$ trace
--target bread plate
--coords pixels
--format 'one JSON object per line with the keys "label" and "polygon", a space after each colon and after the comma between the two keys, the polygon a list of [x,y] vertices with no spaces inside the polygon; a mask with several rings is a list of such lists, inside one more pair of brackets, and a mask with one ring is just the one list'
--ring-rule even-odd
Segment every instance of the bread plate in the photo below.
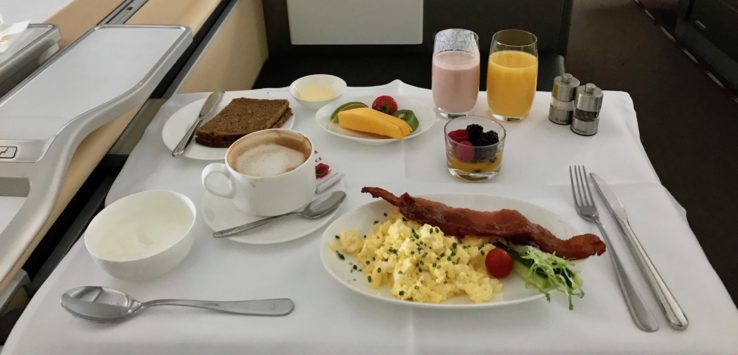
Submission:
{"label": "bread plate", "polygon": [[419,100],[400,96],[393,96],[397,102],[399,109],[413,110],[419,122],[419,126],[416,130],[406,137],[399,139],[388,138],[375,135],[342,128],[336,123],[331,121],[331,116],[335,109],[348,102],[356,101],[361,102],[370,107],[375,98],[380,95],[373,96],[364,96],[349,98],[345,98],[326,105],[321,108],[316,112],[315,117],[318,124],[321,127],[327,132],[333,135],[367,145],[380,145],[414,138],[421,135],[430,130],[437,120],[435,110],[430,105],[426,104]]}
{"label": "bread plate", "polygon": [[[169,150],[173,150],[184,135],[187,130],[197,117],[206,99],[205,97],[189,104],[181,108],[170,117],[164,125],[162,131],[162,138],[164,143]],[[227,148],[220,148],[210,147],[199,144],[193,139],[182,156],[192,159],[203,160],[220,160],[224,159]],[[278,99],[278,97],[273,97],[265,93],[250,93],[246,96],[241,92],[226,92],[223,98],[216,108],[216,113],[219,112],[229,104],[235,98],[245,97],[263,99]],[[284,128],[292,128],[295,122],[294,109],[293,114],[281,127]],[[294,105],[291,101],[289,106],[294,107]]]}

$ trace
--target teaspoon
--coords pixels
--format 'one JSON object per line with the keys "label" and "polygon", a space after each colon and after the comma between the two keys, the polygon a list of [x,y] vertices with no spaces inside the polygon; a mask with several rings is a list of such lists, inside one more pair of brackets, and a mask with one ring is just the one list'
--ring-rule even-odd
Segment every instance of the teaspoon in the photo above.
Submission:
{"label": "teaspoon", "polygon": [[308,204],[304,209],[262,219],[224,230],[214,232],[213,237],[217,238],[228,237],[256,228],[276,219],[296,214],[309,219],[315,219],[320,218],[332,212],[342,203],[346,196],[345,192],[341,191],[334,191],[327,197],[319,197]]}
{"label": "teaspoon", "polygon": [[74,315],[93,321],[115,321],[131,317],[150,307],[163,305],[182,306],[200,308],[234,314],[266,316],[282,316],[291,313],[295,307],[293,301],[287,298],[238,301],[213,301],[170,299],[163,299],[141,302],[121,291],[111,288],[96,286],[83,286],[69,290],[62,295],[61,300],[62,307]]}

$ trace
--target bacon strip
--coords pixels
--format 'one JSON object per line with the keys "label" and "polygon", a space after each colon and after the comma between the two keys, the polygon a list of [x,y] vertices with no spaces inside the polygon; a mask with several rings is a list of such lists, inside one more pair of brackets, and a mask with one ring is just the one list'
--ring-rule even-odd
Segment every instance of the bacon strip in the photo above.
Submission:
{"label": "bacon strip", "polygon": [[535,245],[543,251],[568,259],[582,259],[592,255],[599,255],[605,252],[606,247],[599,237],[593,234],[578,235],[566,240],[559,239],[542,226],[531,222],[517,210],[505,209],[497,211],[480,211],[464,208],[454,208],[439,202],[413,197],[406,193],[398,197],[386,190],[376,187],[363,187],[361,192],[370,194],[376,198],[381,198],[393,205],[398,207],[403,216],[407,218],[423,224],[428,224],[441,228],[446,234],[463,237],[469,235],[497,238],[505,238],[516,244],[528,244]]}

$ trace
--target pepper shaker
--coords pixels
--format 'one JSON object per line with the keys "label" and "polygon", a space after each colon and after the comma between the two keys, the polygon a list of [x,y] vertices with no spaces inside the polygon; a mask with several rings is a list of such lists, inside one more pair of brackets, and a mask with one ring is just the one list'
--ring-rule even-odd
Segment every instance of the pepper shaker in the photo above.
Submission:
{"label": "pepper shaker", "polygon": [[555,77],[552,92],[552,97],[548,117],[551,122],[562,125],[570,124],[575,106],[575,102],[576,88],[580,85],[580,81],[571,74],[565,72],[565,74]]}
{"label": "pepper shaker", "polygon": [[579,135],[590,136],[597,134],[599,119],[599,115],[603,98],[603,94],[602,90],[592,83],[588,83],[577,88],[576,93],[575,108],[571,125],[571,130]]}

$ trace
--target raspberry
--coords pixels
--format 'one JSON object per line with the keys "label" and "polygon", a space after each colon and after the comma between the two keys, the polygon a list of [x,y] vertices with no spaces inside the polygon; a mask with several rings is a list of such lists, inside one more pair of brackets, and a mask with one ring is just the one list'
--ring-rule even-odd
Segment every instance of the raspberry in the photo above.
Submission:
{"label": "raspberry", "polygon": [[454,155],[460,160],[466,162],[470,162],[474,159],[474,155],[475,151],[474,146],[468,141],[462,141],[455,145],[454,150]]}
{"label": "raspberry", "polygon": [[328,164],[322,163],[318,163],[315,167],[316,174],[316,178],[320,178],[324,177],[328,174],[330,170],[330,166]]}
{"label": "raspberry", "polygon": [[468,132],[464,129],[457,129],[459,130],[455,130],[448,133],[448,137],[453,141],[457,142],[468,141]]}

